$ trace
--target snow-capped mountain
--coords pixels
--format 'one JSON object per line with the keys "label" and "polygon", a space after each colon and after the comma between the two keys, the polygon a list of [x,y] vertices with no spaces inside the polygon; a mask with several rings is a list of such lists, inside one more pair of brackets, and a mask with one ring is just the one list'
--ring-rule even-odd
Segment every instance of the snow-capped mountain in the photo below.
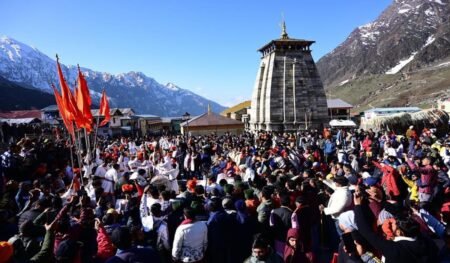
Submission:
{"label": "snow-capped mountain", "polygon": [[[220,112],[226,108],[188,90],[179,87],[172,83],[164,85],[140,72],[131,72],[114,75],[85,68],[81,68],[87,80],[94,101],[99,100],[103,87],[110,98],[111,107],[129,107],[140,113],[153,114],[161,116],[180,116],[186,112],[195,115],[203,113],[207,110],[207,105],[210,104],[213,111]],[[59,84],[56,71],[56,62],[38,50],[4,35],[0,40],[0,75],[6,79],[20,84],[27,87],[39,89],[46,92],[52,92],[49,83]],[[62,69],[71,88],[76,84],[77,66],[66,66],[62,64]]]}
{"label": "snow-capped mountain", "polygon": [[356,28],[345,41],[318,61],[317,66],[325,86],[329,88],[343,85],[361,76],[384,74],[392,74],[417,70],[426,67],[430,64],[448,60],[450,56],[450,0],[395,0],[376,20],[371,23]]}

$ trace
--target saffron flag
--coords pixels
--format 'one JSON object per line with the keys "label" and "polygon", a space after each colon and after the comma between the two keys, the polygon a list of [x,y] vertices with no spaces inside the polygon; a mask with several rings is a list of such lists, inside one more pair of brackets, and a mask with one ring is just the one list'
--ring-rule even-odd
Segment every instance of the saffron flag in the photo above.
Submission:
{"label": "saffron flag", "polygon": [[105,116],[105,119],[101,122],[99,126],[103,126],[107,124],[110,120],[110,110],[108,100],[105,92],[103,89],[100,105],[99,115],[101,116]]}
{"label": "saffron flag", "polygon": [[64,110],[64,105],[61,96],[58,91],[52,83],[52,87],[57,105],[61,117],[65,126],[68,131],[68,132],[72,137],[75,142],[75,136],[74,129],[72,121],[69,121],[67,117],[67,112],[68,111]]}
{"label": "saffron flag", "polygon": [[84,123],[81,127],[86,128],[87,132],[91,132],[92,130],[92,125],[93,117],[91,111],[91,103],[92,101],[90,95],[88,86],[86,81],[79,67],[78,68],[78,79],[77,84],[78,82],[77,88],[75,88],[75,98],[78,111],[82,114],[81,118],[83,119]]}
{"label": "saffron flag", "polygon": [[79,129],[80,128],[85,126],[86,121],[81,113],[78,109],[75,99],[66,82],[59,63],[59,59],[57,55],[57,67],[58,75],[60,83],[61,91],[61,97],[63,106],[63,110],[65,115],[70,122],[74,121]]}

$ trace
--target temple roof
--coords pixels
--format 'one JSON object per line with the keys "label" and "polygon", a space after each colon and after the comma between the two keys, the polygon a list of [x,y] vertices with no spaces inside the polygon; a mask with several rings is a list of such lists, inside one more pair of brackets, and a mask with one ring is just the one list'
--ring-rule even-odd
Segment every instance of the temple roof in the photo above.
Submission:
{"label": "temple roof", "polygon": [[242,122],[222,116],[217,114],[213,112],[208,112],[193,118],[180,124],[182,127],[186,126],[190,127],[203,126],[217,126],[238,125],[245,125]]}
{"label": "temple roof", "polygon": [[297,39],[289,38],[285,39],[281,38],[279,39],[273,40],[265,45],[259,49],[257,50],[261,52],[262,52],[273,45],[279,46],[289,44],[289,45],[306,46],[308,47],[312,45],[316,41],[312,41],[303,39]]}
{"label": "temple roof", "polygon": [[283,20],[281,24],[281,28],[282,30],[281,34],[281,38],[273,40],[258,50],[258,51],[262,52],[266,49],[274,45],[277,46],[275,47],[282,46],[287,44],[290,46],[294,45],[295,46],[308,47],[314,43],[316,42],[302,39],[299,39],[289,38],[286,28],[286,24],[284,20]]}

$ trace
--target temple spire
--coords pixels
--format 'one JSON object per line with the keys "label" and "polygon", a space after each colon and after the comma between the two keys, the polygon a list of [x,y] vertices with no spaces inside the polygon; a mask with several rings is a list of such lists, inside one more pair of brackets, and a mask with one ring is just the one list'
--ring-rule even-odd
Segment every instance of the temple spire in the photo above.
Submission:
{"label": "temple spire", "polygon": [[283,17],[281,25],[282,31],[281,38],[284,39],[289,39],[288,34],[286,30],[286,26],[284,18]]}
{"label": "temple spire", "polygon": [[207,114],[210,115],[211,113],[211,108],[210,103],[208,103]]}

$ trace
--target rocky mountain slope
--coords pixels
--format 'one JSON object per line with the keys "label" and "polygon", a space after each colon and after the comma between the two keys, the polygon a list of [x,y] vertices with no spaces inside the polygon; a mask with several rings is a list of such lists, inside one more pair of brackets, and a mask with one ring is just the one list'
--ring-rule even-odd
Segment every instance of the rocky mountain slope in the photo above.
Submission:
{"label": "rocky mountain slope", "polygon": [[[210,104],[213,111],[220,112],[226,108],[216,103],[185,89],[183,89],[171,83],[164,85],[140,72],[131,72],[115,75],[107,73],[95,71],[87,68],[81,68],[87,80],[94,101],[100,98],[102,90],[104,87],[110,99],[111,107],[130,107],[139,113],[153,114],[161,116],[180,116],[188,111],[191,115],[197,115],[203,113],[207,110],[207,105]],[[34,87],[46,92],[50,93],[51,89],[48,83],[58,83],[56,71],[56,62],[35,48],[34,48],[8,37],[0,37],[0,76],[10,81],[29,87]],[[77,70],[75,66],[69,66],[61,65],[67,80],[72,87],[75,85]]]}
{"label": "rocky mountain slope", "polygon": [[430,106],[438,98],[445,98],[449,96],[444,91],[450,88],[449,78],[450,56],[450,0],[395,0],[376,20],[371,23],[356,28],[345,41],[317,62],[317,66],[328,93],[329,97],[339,97],[347,100],[355,105],[357,110],[378,106],[400,106],[409,105]]}
{"label": "rocky mountain slope", "polygon": [[2,94],[0,97],[0,109],[4,111],[17,110],[40,109],[50,105],[55,104],[55,99],[53,95],[40,90],[24,87],[5,79],[0,76],[0,94]]}
{"label": "rocky mountain slope", "polygon": [[376,20],[371,23],[356,28],[345,41],[331,52],[323,57],[316,63],[325,86],[330,88],[347,82],[360,76],[366,76],[372,74],[395,74],[399,72],[405,72],[422,68],[431,63],[439,61],[450,56],[450,0],[395,0]]}

